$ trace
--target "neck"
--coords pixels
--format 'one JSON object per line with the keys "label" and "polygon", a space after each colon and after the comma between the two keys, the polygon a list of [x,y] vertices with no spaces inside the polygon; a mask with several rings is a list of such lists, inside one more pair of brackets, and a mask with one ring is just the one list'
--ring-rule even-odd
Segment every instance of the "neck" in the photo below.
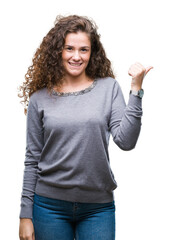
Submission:
{"label": "neck", "polygon": [[80,84],[84,84],[86,82],[90,81],[91,79],[87,76],[86,75],[84,72],[83,74],[76,77],[75,76],[67,75],[64,77],[63,81],[64,85],[72,86],[74,87],[79,85]]}

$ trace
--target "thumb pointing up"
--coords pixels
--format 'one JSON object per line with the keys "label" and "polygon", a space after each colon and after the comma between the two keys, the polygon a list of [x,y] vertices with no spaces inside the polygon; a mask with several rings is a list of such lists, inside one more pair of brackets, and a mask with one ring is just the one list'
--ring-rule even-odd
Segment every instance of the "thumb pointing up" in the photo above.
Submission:
{"label": "thumb pointing up", "polygon": [[130,66],[128,73],[132,78],[131,86],[133,90],[137,90],[141,89],[142,85],[143,79],[148,72],[153,68],[153,66],[149,66],[145,68],[143,65],[137,62],[136,63]]}

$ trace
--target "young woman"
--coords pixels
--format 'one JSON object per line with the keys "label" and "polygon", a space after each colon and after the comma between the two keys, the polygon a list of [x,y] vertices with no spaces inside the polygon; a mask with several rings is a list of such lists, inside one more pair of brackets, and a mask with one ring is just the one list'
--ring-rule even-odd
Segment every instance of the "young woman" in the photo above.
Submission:
{"label": "young woman", "polygon": [[120,86],[113,73],[109,59],[107,58],[98,33],[96,24],[87,18],[75,15],[71,15],[66,17],[58,16],[54,26],[43,39],[33,58],[33,64],[29,68],[25,76],[26,80],[20,88],[22,94],[18,96],[24,98],[25,108],[25,115],[27,112],[27,137],[23,186],[21,197],[21,204],[19,236],[21,240],[89,240],[96,239],[115,240],[115,202],[113,191],[117,186],[113,173],[110,167],[108,149],[109,138],[111,133],[115,143],[123,150],[132,150],[135,146],[140,132],[142,112],[142,99],[143,93],[142,86],[143,78],[152,67],[145,68],[139,63],[132,64],[128,72],[132,79],[128,105],[126,105]]}

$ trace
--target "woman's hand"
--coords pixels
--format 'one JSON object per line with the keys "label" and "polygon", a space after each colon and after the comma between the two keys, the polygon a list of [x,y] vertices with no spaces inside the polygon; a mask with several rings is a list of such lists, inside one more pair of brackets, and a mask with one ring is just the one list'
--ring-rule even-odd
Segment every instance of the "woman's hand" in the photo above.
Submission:
{"label": "woman's hand", "polygon": [[20,220],[19,235],[20,240],[35,240],[34,229],[34,227],[31,219],[25,218],[21,219]]}
{"label": "woman's hand", "polygon": [[132,75],[131,89],[135,91],[137,91],[141,89],[142,88],[142,84],[143,80],[146,75],[146,74],[154,67],[150,66],[146,68],[142,65],[140,63],[136,62],[135,64],[131,65],[131,67],[129,69],[128,73],[131,77]]}

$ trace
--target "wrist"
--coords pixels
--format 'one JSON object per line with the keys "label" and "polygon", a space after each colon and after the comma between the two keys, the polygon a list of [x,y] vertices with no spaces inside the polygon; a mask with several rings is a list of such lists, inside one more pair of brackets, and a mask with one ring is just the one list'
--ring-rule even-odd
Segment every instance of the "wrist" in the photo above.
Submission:
{"label": "wrist", "polygon": [[131,94],[140,98],[142,98],[144,94],[144,90],[142,89],[138,90],[130,90],[130,94]]}
{"label": "wrist", "polygon": [[32,221],[32,219],[30,218],[20,218],[20,222],[25,222]]}
{"label": "wrist", "polygon": [[131,85],[131,90],[134,91],[139,91],[143,88],[140,86],[135,86]]}

